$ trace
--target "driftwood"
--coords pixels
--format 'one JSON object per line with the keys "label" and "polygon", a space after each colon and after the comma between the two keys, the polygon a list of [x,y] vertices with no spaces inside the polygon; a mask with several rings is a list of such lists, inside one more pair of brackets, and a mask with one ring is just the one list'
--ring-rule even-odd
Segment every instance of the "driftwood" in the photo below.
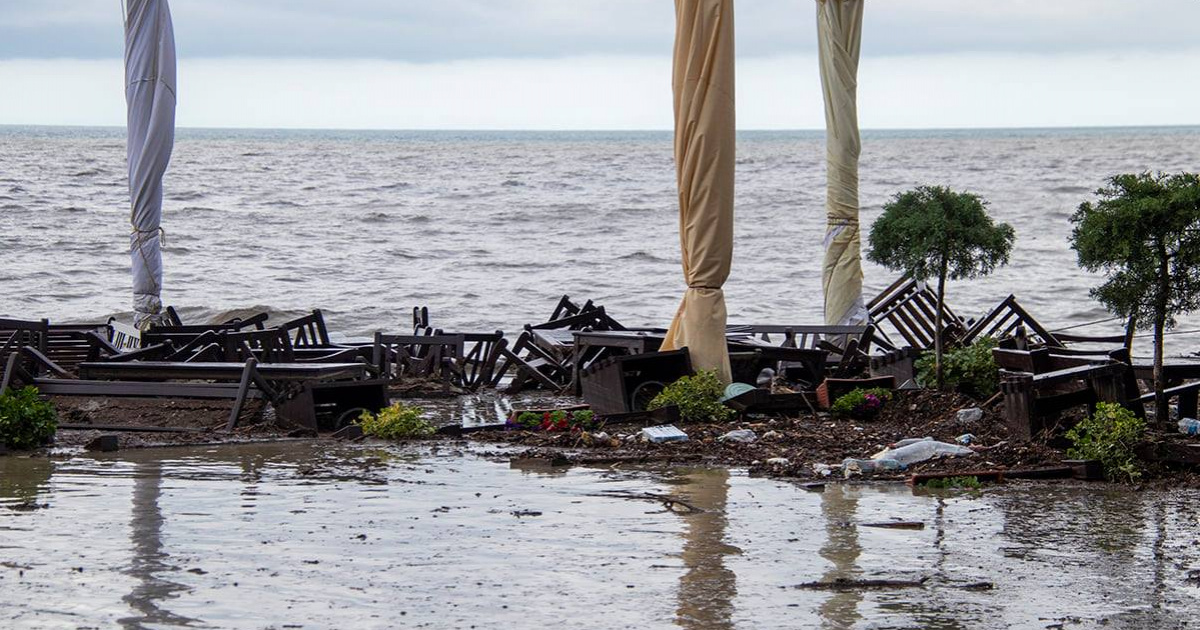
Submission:
{"label": "driftwood", "polygon": [[654,493],[642,493],[618,491],[611,491],[603,493],[588,495],[612,498],[622,498],[632,500],[637,500],[661,502],[666,510],[678,513],[685,514],[701,513],[707,511],[689,503],[671,496]]}
{"label": "driftwood", "polygon": [[918,580],[861,579],[843,578],[836,578],[830,581],[818,581],[802,583],[794,586],[796,589],[817,590],[848,591],[858,590],[922,588],[929,577],[923,577]]}

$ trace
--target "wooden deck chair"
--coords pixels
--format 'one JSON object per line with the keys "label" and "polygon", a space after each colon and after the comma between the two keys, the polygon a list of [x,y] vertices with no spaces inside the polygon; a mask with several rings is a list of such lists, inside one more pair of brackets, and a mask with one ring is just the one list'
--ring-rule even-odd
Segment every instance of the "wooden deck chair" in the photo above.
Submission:
{"label": "wooden deck chair", "polygon": [[[877,327],[878,336],[895,348],[901,340],[916,349],[927,349],[934,346],[937,305],[936,295],[925,285],[908,278],[900,278],[868,303],[868,309],[871,320]],[[959,342],[968,328],[967,323],[954,312],[947,303],[942,308],[943,341],[950,344]],[[898,337],[894,340],[884,328],[883,323]]]}
{"label": "wooden deck chair", "polygon": [[463,335],[391,335],[377,332],[374,337],[372,363],[382,377],[398,382],[408,378],[440,378],[446,386],[462,380],[458,361],[463,355],[465,341]]}

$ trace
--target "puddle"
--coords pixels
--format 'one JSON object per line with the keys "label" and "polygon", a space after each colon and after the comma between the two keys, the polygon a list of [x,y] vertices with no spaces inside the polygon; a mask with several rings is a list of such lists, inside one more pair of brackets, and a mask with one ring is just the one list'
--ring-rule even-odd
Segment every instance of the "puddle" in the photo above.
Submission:
{"label": "puddle", "polygon": [[[389,628],[393,627],[740,628],[793,627],[856,628],[1183,627],[1200,613],[1200,508],[1182,492],[1135,492],[1094,485],[1012,485],[971,493],[916,493],[903,486],[831,486],[815,493],[785,481],[751,478],[738,471],[697,468],[524,470],[456,448],[424,449],[414,454],[397,448],[316,443],[149,450],[57,460],[0,457],[0,627]],[[795,585],[840,579],[911,581],[916,586],[849,590],[797,589]],[[924,529],[890,529],[859,526],[898,519],[922,522]]]}

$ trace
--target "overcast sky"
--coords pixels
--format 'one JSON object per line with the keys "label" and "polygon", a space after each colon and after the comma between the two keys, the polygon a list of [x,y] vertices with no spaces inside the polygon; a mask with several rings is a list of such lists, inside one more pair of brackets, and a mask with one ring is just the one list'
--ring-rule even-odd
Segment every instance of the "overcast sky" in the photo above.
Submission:
{"label": "overcast sky", "polygon": [[[669,0],[173,0],[179,66],[179,126],[363,128],[669,128],[671,124],[670,69],[674,4]],[[1200,0],[867,0],[859,87],[861,125],[872,128],[1200,124]],[[0,124],[123,124],[122,21],[120,0],[0,0]],[[823,124],[815,50],[814,0],[738,0],[736,6],[739,128],[820,128]]]}

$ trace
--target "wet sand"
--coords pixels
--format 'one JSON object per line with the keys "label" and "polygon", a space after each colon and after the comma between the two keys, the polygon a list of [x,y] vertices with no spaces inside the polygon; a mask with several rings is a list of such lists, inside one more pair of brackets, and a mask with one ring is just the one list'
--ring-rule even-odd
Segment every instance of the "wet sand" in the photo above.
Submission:
{"label": "wet sand", "polygon": [[[7,627],[183,627],[274,628],[509,627],[628,628],[919,627],[924,628],[1183,627],[1200,613],[1200,511],[1185,491],[1135,491],[1105,484],[1008,484],[977,491],[915,491],[902,485],[828,485],[819,493],[785,480],[748,477],[743,470],[698,467],[517,469],[504,458],[484,457],[464,443],[402,447],[315,442],[133,450],[104,456],[0,457],[0,625]],[[831,590],[794,587],[838,578],[912,581],[920,586]],[[920,530],[873,529],[862,525],[896,519],[921,522]],[[673,498],[703,511],[666,507],[661,497]]]}

